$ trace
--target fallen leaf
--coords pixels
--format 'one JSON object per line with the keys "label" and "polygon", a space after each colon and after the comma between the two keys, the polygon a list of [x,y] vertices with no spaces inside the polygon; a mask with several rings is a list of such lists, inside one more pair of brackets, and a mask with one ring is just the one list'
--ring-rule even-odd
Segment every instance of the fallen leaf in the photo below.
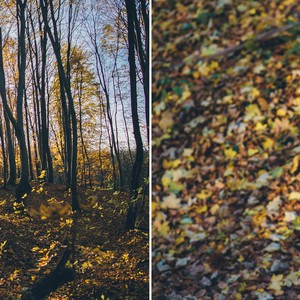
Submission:
{"label": "fallen leaf", "polygon": [[181,199],[177,197],[174,193],[171,193],[170,195],[163,197],[163,200],[160,206],[161,206],[162,209],[179,209],[181,205]]}
{"label": "fallen leaf", "polygon": [[271,289],[277,291],[281,291],[281,290],[283,283],[283,275],[281,274],[277,275],[272,275],[271,283],[269,287]]}
{"label": "fallen leaf", "polygon": [[268,246],[264,248],[264,251],[271,252],[275,252],[279,250],[280,250],[281,247],[279,243],[273,242],[272,243],[268,245]]}

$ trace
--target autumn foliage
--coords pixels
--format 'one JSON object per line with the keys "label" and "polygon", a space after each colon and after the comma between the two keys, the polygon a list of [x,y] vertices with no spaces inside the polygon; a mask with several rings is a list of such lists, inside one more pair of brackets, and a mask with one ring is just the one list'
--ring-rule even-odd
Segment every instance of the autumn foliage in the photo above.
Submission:
{"label": "autumn foliage", "polygon": [[155,299],[182,297],[188,299],[296,299],[300,282],[299,255],[300,206],[299,155],[300,148],[299,133],[300,87],[299,7],[297,1],[161,1],[153,4],[153,220],[153,293]]}

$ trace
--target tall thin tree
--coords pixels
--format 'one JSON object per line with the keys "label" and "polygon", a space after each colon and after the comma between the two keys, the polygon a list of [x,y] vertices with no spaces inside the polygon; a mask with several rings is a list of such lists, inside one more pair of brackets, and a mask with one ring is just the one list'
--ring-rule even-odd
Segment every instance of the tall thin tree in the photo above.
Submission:
{"label": "tall thin tree", "polygon": [[11,109],[8,104],[5,87],[5,75],[3,62],[2,45],[2,31],[0,28],[0,91],[4,108],[14,128],[19,143],[21,164],[21,176],[20,181],[16,190],[16,201],[21,202],[32,189],[29,183],[29,170],[28,157],[23,122],[23,102],[25,83],[26,57],[25,25],[25,13],[27,0],[16,0],[16,13],[18,28],[18,79],[16,112],[16,118],[15,118]]}
{"label": "tall thin tree", "polygon": [[134,135],[136,146],[136,154],[134,164],[132,170],[130,198],[130,202],[126,220],[125,229],[127,230],[134,229],[136,221],[137,213],[137,204],[138,190],[140,183],[140,178],[143,162],[143,145],[140,128],[138,112],[137,88],[136,81],[136,73],[135,50],[135,42],[134,19],[135,1],[130,0],[126,0],[127,23],[128,33],[128,58],[130,70],[130,79],[131,101],[132,122],[133,122]]}

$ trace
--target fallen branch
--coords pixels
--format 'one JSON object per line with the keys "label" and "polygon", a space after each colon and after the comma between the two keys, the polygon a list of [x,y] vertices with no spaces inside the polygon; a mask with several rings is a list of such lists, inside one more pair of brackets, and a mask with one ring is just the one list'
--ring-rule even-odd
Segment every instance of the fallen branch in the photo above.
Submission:
{"label": "fallen branch", "polygon": [[21,300],[36,300],[45,298],[49,293],[57,289],[63,284],[74,279],[74,274],[72,270],[64,268],[71,254],[71,249],[66,248],[60,260],[55,269],[48,274],[44,277],[39,280],[30,288],[23,294]]}
{"label": "fallen branch", "polygon": [[199,53],[198,49],[191,57],[192,61],[192,64],[196,63],[200,61],[208,61],[232,54],[245,48],[247,44],[252,43],[257,43],[264,42],[269,40],[280,33],[288,30],[300,25],[300,21],[296,23],[287,25],[279,28],[275,28],[268,31],[262,33],[251,39],[245,41],[237,45],[229,47],[211,55],[199,57]]}

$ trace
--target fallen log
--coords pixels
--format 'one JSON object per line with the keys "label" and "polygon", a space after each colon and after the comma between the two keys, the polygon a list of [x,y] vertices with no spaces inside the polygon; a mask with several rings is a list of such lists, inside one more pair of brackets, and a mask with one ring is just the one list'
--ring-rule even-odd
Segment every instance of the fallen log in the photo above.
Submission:
{"label": "fallen log", "polygon": [[71,250],[68,248],[66,248],[60,260],[55,269],[45,276],[33,284],[32,287],[25,291],[22,296],[20,300],[40,300],[45,298],[49,294],[57,289],[65,283],[74,279],[74,272],[70,269],[64,268],[71,254]]}

